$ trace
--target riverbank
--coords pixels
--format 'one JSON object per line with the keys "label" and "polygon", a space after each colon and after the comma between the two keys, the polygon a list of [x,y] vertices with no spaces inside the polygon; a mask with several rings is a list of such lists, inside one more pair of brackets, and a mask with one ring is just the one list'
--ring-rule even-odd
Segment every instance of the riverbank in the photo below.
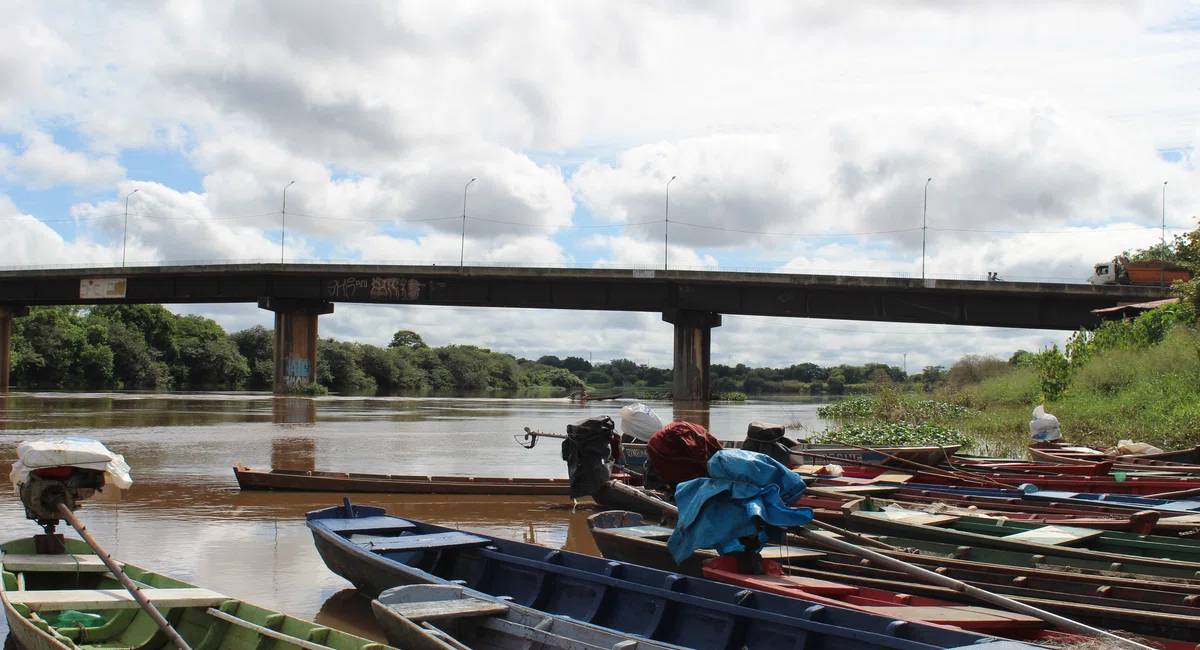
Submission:
{"label": "riverbank", "polygon": [[[981,454],[1022,455],[1030,440],[1029,425],[1034,407],[1040,404],[1058,418],[1063,440],[1107,449],[1123,439],[1149,443],[1164,449],[1187,448],[1200,443],[1200,333],[1191,310],[1178,305],[1149,312],[1132,321],[1106,323],[1095,331],[1074,334],[1061,351],[1056,346],[1038,353],[1017,353],[1007,363],[997,359],[966,359],[960,363],[986,368],[986,372],[956,372],[953,367],[948,375],[961,378],[928,392],[902,392],[887,383],[878,386],[873,394],[844,401],[822,410],[844,422],[917,423],[929,421],[958,431],[967,443],[965,451]],[[930,405],[944,404],[942,411]]]}

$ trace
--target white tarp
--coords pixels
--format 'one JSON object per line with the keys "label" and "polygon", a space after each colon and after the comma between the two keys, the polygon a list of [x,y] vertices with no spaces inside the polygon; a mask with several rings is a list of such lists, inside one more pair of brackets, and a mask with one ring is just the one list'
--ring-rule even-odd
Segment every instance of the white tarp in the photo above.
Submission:
{"label": "white tarp", "polygon": [[68,466],[104,471],[106,485],[112,485],[122,489],[127,489],[133,484],[129,473],[130,467],[121,455],[112,452],[97,440],[86,438],[60,438],[58,439],[26,441],[17,446],[18,460],[13,465],[10,477],[16,491],[19,484],[25,483],[33,470],[42,468]]}
{"label": "white tarp", "polygon": [[620,412],[622,433],[629,435],[642,442],[648,442],[655,432],[661,429],[663,424],[660,418],[646,405],[639,403],[635,403],[623,407]]}

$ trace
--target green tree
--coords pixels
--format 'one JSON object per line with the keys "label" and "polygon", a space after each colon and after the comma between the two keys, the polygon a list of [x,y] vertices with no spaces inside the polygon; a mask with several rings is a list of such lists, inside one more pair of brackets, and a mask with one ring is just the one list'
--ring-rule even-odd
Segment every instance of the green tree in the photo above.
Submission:
{"label": "green tree", "polygon": [[242,356],[246,358],[250,373],[247,383],[248,387],[262,389],[272,387],[274,376],[274,332],[259,325],[236,332],[230,336]]}
{"label": "green tree", "polygon": [[359,363],[363,357],[363,346],[357,343],[343,342],[330,338],[318,340],[318,349],[317,382],[335,391],[346,393],[364,392],[374,394],[378,387],[374,379],[365,373]]}
{"label": "green tree", "polygon": [[572,372],[583,371],[589,371],[593,369],[592,363],[580,357],[570,356],[562,360],[562,367]]}
{"label": "green tree", "polygon": [[563,361],[556,356],[548,355],[540,357],[537,361],[537,363],[543,365],[556,368],[563,368]]}
{"label": "green tree", "polygon": [[394,335],[388,347],[393,348],[402,348],[419,349],[428,347],[425,343],[420,335],[410,330],[399,330]]}

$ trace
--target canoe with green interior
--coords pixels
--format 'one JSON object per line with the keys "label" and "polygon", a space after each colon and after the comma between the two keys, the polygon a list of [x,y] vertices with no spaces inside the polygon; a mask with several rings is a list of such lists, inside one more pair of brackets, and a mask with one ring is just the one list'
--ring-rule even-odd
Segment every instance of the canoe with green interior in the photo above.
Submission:
{"label": "canoe with green interior", "polygon": [[[0,543],[0,561],[3,565],[1,599],[12,636],[24,650],[174,650],[174,645],[83,541],[64,539],[66,554],[36,554],[32,537]],[[389,650],[389,646],[233,599],[224,595],[124,563],[123,569],[194,650]]]}
{"label": "canoe with green interior", "polygon": [[848,504],[842,510],[849,530],[903,539],[924,541],[981,549],[991,549],[1085,562],[1090,568],[1115,567],[1108,570],[1194,579],[1200,576],[1200,543],[1188,539],[1092,529],[1072,526],[1046,525],[996,518],[988,518],[938,514],[893,507],[879,508],[868,498]]}

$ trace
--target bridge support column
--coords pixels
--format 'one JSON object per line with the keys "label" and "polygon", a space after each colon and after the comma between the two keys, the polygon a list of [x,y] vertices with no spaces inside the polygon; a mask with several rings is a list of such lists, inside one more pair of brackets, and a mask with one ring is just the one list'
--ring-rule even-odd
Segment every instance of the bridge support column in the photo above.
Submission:
{"label": "bridge support column", "polygon": [[334,312],[334,305],[330,302],[292,299],[279,299],[268,297],[259,299],[258,307],[275,312],[274,345],[274,370],[273,393],[286,394],[294,387],[314,383],[317,363],[318,316]]}
{"label": "bridge support column", "polygon": [[710,377],[711,329],[721,325],[721,315],[713,312],[671,309],[663,312],[663,321],[674,324],[674,347],[673,396],[675,400],[706,401],[710,400]]}
{"label": "bridge support column", "polygon": [[9,389],[10,379],[11,351],[11,328],[13,318],[28,315],[28,307],[18,307],[7,305],[0,305],[0,392],[5,392]]}

